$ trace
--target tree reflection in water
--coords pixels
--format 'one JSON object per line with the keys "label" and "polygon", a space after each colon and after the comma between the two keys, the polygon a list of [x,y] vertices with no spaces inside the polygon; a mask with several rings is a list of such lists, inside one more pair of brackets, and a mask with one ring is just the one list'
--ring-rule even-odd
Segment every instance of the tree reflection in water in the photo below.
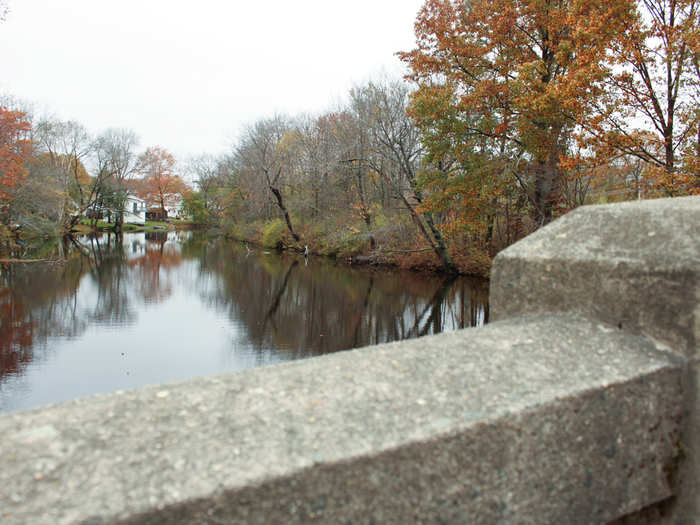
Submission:
{"label": "tree reflection in water", "polygon": [[486,281],[461,277],[448,278],[365,268],[350,268],[320,259],[312,260],[308,265],[299,265],[300,259],[256,252],[252,255],[225,243],[204,245],[198,285],[203,302],[228,313],[229,318],[241,321],[246,327],[245,337],[262,351],[272,348],[290,359],[319,355],[339,350],[398,340],[483,324],[488,320],[488,286]]}
{"label": "tree reflection in water", "polygon": [[[214,373],[323,354],[340,350],[480,325],[488,320],[488,286],[485,280],[418,275],[414,273],[346,267],[320,258],[304,258],[247,250],[235,243],[188,232],[159,232],[147,234],[101,235],[86,237],[44,248],[41,256],[54,262],[0,265],[0,410],[102,391]],[[61,393],[42,393],[42,399],[17,402],[13,389],[23,376],[26,389],[47,388],[55,361],[63,364],[54,373],[75,374],[75,378],[62,378]],[[139,378],[126,381],[123,363],[124,347],[130,350],[129,366],[137,368]],[[75,392],[68,391],[77,380],[95,383]]]}

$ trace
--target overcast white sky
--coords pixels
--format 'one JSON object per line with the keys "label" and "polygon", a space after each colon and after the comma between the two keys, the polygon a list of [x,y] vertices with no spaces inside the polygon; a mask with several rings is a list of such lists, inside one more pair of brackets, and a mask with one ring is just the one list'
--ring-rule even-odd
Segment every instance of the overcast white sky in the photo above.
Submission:
{"label": "overcast white sky", "polygon": [[7,21],[0,23],[0,93],[11,94],[63,119],[77,119],[95,133],[109,127],[129,127],[139,135],[142,147],[160,145],[182,158],[192,154],[224,151],[243,124],[276,113],[321,112],[343,97],[351,85],[384,71],[399,76],[404,69],[393,53],[414,48],[413,21],[424,0],[356,0],[352,2],[331,0],[202,0],[194,1],[168,0],[9,0],[10,12]]}

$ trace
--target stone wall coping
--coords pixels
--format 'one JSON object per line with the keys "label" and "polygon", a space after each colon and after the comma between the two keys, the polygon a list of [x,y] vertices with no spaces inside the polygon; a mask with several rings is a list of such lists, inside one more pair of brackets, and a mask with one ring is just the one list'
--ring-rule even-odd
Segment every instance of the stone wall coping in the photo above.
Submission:
{"label": "stone wall coping", "polygon": [[0,520],[3,524],[206,523],[302,523],[315,518],[324,522],[422,520],[514,520],[520,523],[593,523],[619,516],[672,495],[670,474],[676,457],[683,360],[659,348],[651,339],[626,333],[612,326],[573,317],[551,316],[509,320],[474,329],[366,348],[247,371],[75,400],[67,403],[0,416]]}

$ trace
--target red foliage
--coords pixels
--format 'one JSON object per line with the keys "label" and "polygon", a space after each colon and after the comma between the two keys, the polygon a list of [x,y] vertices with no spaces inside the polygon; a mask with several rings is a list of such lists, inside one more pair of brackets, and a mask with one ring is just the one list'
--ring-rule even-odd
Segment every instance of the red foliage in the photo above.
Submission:
{"label": "red foliage", "polygon": [[10,199],[10,191],[23,177],[25,173],[25,163],[28,159],[32,150],[32,143],[28,135],[32,127],[26,119],[26,114],[20,111],[11,110],[5,106],[0,106],[0,207]]}

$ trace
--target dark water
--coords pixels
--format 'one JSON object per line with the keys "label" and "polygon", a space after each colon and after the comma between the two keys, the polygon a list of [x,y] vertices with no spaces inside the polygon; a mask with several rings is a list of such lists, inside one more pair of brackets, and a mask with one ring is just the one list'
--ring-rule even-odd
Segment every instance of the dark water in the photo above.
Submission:
{"label": "dark water", "polygon": [[484,324],[488,317],[488,282],[469,278],[449,279],[406,272],[352,268],[322,259],[284,256],[259,250],[251,253],[232,242],[184,232],[125,235],[122,242],[108,235],[44,247],[42,256],[67,256],[66,261],[0,265],[0,411],[13,411],[87,395],[253,367],[324,354],[335,351]]}

